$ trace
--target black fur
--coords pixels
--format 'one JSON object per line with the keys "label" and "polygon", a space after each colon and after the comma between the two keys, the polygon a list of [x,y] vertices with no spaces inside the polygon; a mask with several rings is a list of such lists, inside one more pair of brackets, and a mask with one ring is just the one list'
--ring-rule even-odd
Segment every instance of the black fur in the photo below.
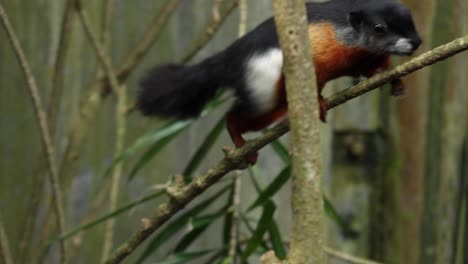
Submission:
{"label": "black fur", "polygon": [[165,117],[173,117],[181,119],[196,117],[202,111],[204,106],[215,94],[220,85],[217,66],[222,63],[214,57],[206,60],[199,64],[188,66],[171,64],[158,66],[151,70],[141,83],[142,89],[139,90],[137,101],[138,107],[144,115],[155,115]]}
{"label": "black fur", "polygon": [[[159,66],[149,72],[141,83],[141,88],[138,95],[138,106],[143,114],[160,116],[164,117],[187,118],[195,117],[199,115],[207,101],[211,99],[221,87],[228,87],[235,90],[237,99],[233,111],[240,111],[248,113],[255,113],[256,107],[246,88],[246,70],[245,62],[252,56],[266,50],[279,47],[278,39],[273,18],[270,18],[232,44],[228,48],[198,64],[190,66],[174,65],[167,65]],[[350,45],[359,46],[380,52],[392,53],[385,49],[396,36],[402,36],[414,39],[414,43],[419,46],[420,41],[414,28],[413,22],[409,12],[403,5],[394,0],[334,0],[326,3],[307,3],[307,14],[309,23],[330,22],[338,28],[352,28],[350,21],[350,13],[355,12],[360,14],[357,25],[359,29],[352,32],[343,41]],[[373,30],[376,22],[383,23],[390,29],[385,36],[377,35]]]}

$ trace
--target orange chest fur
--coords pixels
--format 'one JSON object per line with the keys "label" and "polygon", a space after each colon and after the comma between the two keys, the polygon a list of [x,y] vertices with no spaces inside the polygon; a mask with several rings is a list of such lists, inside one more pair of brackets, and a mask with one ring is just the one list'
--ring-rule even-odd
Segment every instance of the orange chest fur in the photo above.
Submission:
{"label": "orange chest fur", "polygon": [[[362,75],[367,76],[374,74],[375,70],[388,62],[388,56],[381,56],[375,55],[364,49],[355,47],[347,46],[337,39],[334,26],[328,23],[317,23],[315,24],[310,24],[308,29],[310,44],[313,53],[313,57],[317,80],[319,94],[328,81],[344,76],[358,76]],[[284,76],[282,74],[276,85],[276,91],[277,105],[281,107],[287,104],[286,100]]]}
{"label": "orange chest fur", "polygon": [[317,78],[318,85],[321,89],[327,81],[340,77],[348,75],[352,76],[361,74],[361,71],[367,71],[367,64],[374,59],[372,55],[367,51],[361,48],[347,46],[336,38],[334,26],[328,23],[319,23],[309,25],[309,37],[310,43],[313,53],[314,62]]}

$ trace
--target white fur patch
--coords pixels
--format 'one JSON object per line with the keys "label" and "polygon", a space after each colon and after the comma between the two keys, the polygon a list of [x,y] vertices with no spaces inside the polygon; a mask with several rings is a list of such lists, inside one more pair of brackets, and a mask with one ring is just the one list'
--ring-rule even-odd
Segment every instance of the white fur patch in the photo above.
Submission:
{"label": "white fur patch", "polygon": [[395,44],[394,48],[396,52],[407,53],[408,53],[413,51],[413,46],[410,41],[410,39],[406,38],[399,38]]}
{"label": "white fur patch", "polygon": [[283,56],[282,51],[278,48],[274,48],[263,53],[252,56],[247,63],[247,88],[251,97],[255,102],[258,108],[259,112],[263,113],[272,110],[276,105],[276,84],[281,75],[283,64]]}

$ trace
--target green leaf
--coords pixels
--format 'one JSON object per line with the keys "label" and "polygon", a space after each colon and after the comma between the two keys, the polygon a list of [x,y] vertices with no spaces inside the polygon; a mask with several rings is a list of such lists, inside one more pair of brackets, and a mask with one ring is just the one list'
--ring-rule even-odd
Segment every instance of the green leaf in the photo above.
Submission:
{"label": "green leaf", "polygon": [[233,264],[229,262],[231,261],[230,260],[229,257],[226,257],[219,261],[220,264]]}
{"label": "green leaf", "polygon": [[266,189],[262,191],[261,192],[257,199],[253,202],[251,206],[249,206],[248,211],[250,211],[259,206],[260,206],[271,199],[284,185],[289,179],[290,177],[290,166],[286,166],[280,173]]}
{"label": "green leaf", "polygon": [[106,170],[104,174],[104,178],[107,178],[110,174],[115,166],[122,161],[127,159],[137,153],[143,148],[153,145],[162,140],[166,139],[172,135],[178,133],[192,124],[194,120],[190,119],[191,120],[177,121],[169,122],[163,126],[158,128],[143,136],[137,139],[133,145],[126,149],[123,153],[116,157]]}
{"label": "green leaf", "polygon": [[211,130],[206,137],[194,155],[193,155],[191,160],[185,169],[183,175],[186,181],[189,182],[193,173],[197,170],[201,163],[202,162],[221,134],[225,125],[224,117],[222,117]]}
{"label": "green leaf", "polygon": [[324,195],[323,196],[323,200],[324,208],[325,212],[328,216],[338,227],[342,233],[344,235],[348,237],[354,237],[358,236],[358,233],[341,217],[328,198]]}
{"label": "green leaf", "polygon": [[157,198],[166,193],[163,191],[159,192],[155,193],[141,198],[126,205],[119,208],[92,221],[74,229],[65,234],[63,234],[51,241],[54,242],[60,240],[65,240],[73,236],[82,231],[84,231],[119,215],[137,206],[149,201]]}
{"label": "green leaf", "polygon": [[[241,214],[240,213],[240,218],[248,230],[251,236],[252,234],[252,237],[255,232],[255,229],[254,229],[245,215]],[[267,251],[269,248],[265,242],[263,240],[260,245],[261,246],[263,250]]]}
{"label": "green leaf", "polygon": [[[223,243],[224,245],[228,245],[230,243],[231,237],[231,227],[233,223],[233,211],[232,211],[225,215],[223,226]],[[228,200],[228,204],[231,205],[234,203],[234,194],[235,184],[233,180]]]}
{"label": "green leaf", "polygon": [[261,190],[260,183],[259,185],[257,178],[258,180],[261,176],[261,174],[257,166],[253,166],[248,169],[249,170],[249,174],[250,178],[251,181],[254,186],[254,187],[258,194],[259,192],[260,194]]}
{"label": "green leaf", "polygon": [[273,215],[276,208],[275,204],[271,200],[263,205],[263,211],[255,231],[247,244],[246,248],[243,253],[241,257],[242,261],[246,261],[249,256],[253,254],[260,244],[262,243],[264,234],[268,231],[273,220]]}
{"label": "green leaf", "polygon": [[193,263],[194,260],[201,257],[214,252],[213,250],[206,250],[204,251],[195,252],[187,253],[179,253],[172,255],[169,256],[164,260],[156,262],[159,264],[178,264],[189,263]]}
{"label": "green leaf", "polygon": [[222,189],[212,196],[206,199],[194,207],[189,209],[173,221],[166,225],[151,241],[147,247],[137,261],[137,263],[141,263],[154,252],[164,243],[174,235],[182,229],[186,227],[190,220],[191,219],[196,216],[203,211],[226,192],[232,186],[230,185]]}
{"label": "green leaf", "polygon": [[[136,140],[133,144],[117,157],[115,158],[106,170],[104,174],[104,178],[107,178],[111,174],[112,170],[118,163],[123,161],[131,157],[135,154],[140,152],[141,149],[149,146],[153,146],[158,143],[158,142],[174,135],[189,127],[196,119],[186,119],[188,120],[177,121],[173,121],[166,124],[161,127],[157,128],[141,137]],[[201,113],[200,117],[206,116],[210,111],[216,108],[226,101],[225,99],[215,99],[206,106],[204,111]]]}
{"label": "green leaf", "polygon": [[270,241],[277,257],[281,260],[287,259],[286,258],[286,250],[283,243],[282,237],[277,224],[276,221],[273,220],[268,231],[269,233]]}
{"label": "green leaf", "polygon": [[273,149],[287,165],[288,164],[290,163],[290,158],[288,149],[278,140],[276,140],[272,142],[271,145]]}
{"label": "green leaf", "polygon": [[132,169],[129,175],[128,180],[129,181],[131,181],[138,172],[151,160],[168,144],[177,136],[183,131],[181,130],[177,131],[176,130],[173,134],[166,136],[168,137],[163,138],[154,144],[148,151],[144,153],[142,157],[138,160],[136,164]]}
{"label": "green leaf", "polygon": [[191,225],[193,229],[180,240],[175,249],[173,253],[183,252],[213,223],[228,212],[229,206],[230,205],[226,205],[216,212],[215,213],[195,218],[191,221]]}

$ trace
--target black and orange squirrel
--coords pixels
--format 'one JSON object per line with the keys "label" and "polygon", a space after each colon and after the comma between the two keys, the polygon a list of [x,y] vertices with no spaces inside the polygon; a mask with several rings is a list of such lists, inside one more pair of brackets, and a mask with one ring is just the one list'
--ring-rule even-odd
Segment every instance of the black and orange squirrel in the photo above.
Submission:
{"label": "black and orange squirrel", "polygon": [[[138,95],[138,107],[144,115],[152,116],[171,117],[181,119],[197,117],[210,99],[222,88],[233,89],[236,97],[235,104],[227,115],[227,128],[236,147],[241,147],[246,143],[241,134],[251,131],[261,130],[287,114],[287,107],[284,76],[282,71],[283,57],[279,44],[274,19],[270,18],[220,52],[196,64],[187,66],[172,64],[157,66],[143,79]],[[322,89],[327,82],[342,76],[362,76],[369,77],[390,67],[390,55],[410,55],[422,44],[417,32],[409,9],[395,0],[333,0],[325,3],[307,3],[307,14],[309,26],[309,36],[317,78],[318,93],[321,119],[325,121],[327,109],[321,94]],[[399,79],[392,83],[394,96],[403,91],[403,85]],[[256,163],[257,153],[248,157],[249,163]]]}

